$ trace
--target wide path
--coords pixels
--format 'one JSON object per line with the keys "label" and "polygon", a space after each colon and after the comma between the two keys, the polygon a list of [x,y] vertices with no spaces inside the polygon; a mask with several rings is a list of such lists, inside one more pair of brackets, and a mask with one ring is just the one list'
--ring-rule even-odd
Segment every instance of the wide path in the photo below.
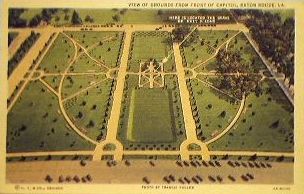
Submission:
{"label": "wide path", "polygon": [[[107,161],[87,162],[85,166],[81,166],[79,161],[46,161],[24,162],[15,162],[7,163],[6,172],[6,179],[7,183],[25,183],[46,184],[45,179],[46,175],[50,175],[53,179],[53,184],[58,184],[59,176],[65,177],[69,176],[73,178],[76,174],[80,179],[88,174],[92,177],[92,182],[82,183],[75,183],[75,181],[61,183],[63,187],[72,184],[84,186],[86,184],[97,186],[102,190],[104,185],[95,185],[99,183],[109,184],[113,184],[113,189],[115,186],[115,191],[125,191],[125,185],[117,185],[117,183],[124,184],[139,184],[135,187],[139,191],[134,193],[143,193],[142,184],[144,187],[143,177],[147,177],[151,184],[166,184],[166,186],[176,186],[167,184],[162,178],[171,175],[175,176],[175,181],[170,184],[182,184],[177,180],[183,178],[184,186],[193,186],[192,177],[199,175],[203,180],[202,184],[208,185],[213,184],[219,185],[219,181],[212,182],[207,176],[212,176],[215,180],[218,175],[222,178],[222,186],[233,186],[228,184],[243,184],[248,187],[248,184],[292,184],[294,173],[293,163],[289,162],[276,163],[274,162],[266,162],[272,166],[271,168],[248,168],[242,166],[236,167],[232,167],[225,161],[219,161],[222,167],[213,167],[209,164],[206,168],[201,162],[197,162],[201,165],[196,167],[183,165],[183,167],[178,166],[175,161],[167,160],[159,160],[153,161],[154,167],[148,161],[142,160],[129,160],[129,166],[122,162],[117,162],[117,164],[110,167],[107,165]],[[245,181],[240,177],[249,173],[254,176],[254,180]],[[199,193],[198,188],[194,186],[191,193]],[[190,185],[185,184],[184,176],[191,181]],[[177,193],[189,193],[189,191],[179,189]],[[231,181],[228,177],[229,175],[235,178],[235,182]],[[272,186],[266,186],[268,190],[272,190]],[[300,175],[298,170],[295,175]],[[172,193],[165,191],[161,193]],[[245,160],[243,163],[248,164]]]}
{"label": "wide path", "polygon": [[182,58],[180,54],[180,50],[179,45],[178,43],[173,43],[173,48],[177,73],[179,87],[181,100],[182,107],[184,118],[186,130],[187,138],[189,140],[193,140],[193,141],[197,139],[196,132],[196,127],[195,122],[192,116],[192,111],[190,101],[189,102],[190,97],[188,89],[186,83],[186,81],[184,69],[182,62]]}
{"label": "wide path", "polygon": [[121,108],[123,96],[125,80],[125,77],[127,73],[127,70],[129,51],[131,43],[132,31],[131,29],[126,29],[124,36],[124,44],[123,46],[121,60],[118,72],[116,83],[116,87],[113,96],[113,103],[112,105],[110,117],[108,121],[106,139],[100,144],[96,146],[93,157],[93,160],[100,160],[102,155],[104,146],[109,143],[115,145],[116,150],[115,151],[114,157],[117,161],[122,159],[122,153],[123,147],[121,143],[116,139],[117,134]]}
{"label": "wide path", "polygon": [[14,55],[26,38],[29,37],[30,33],[30,31],[20,31],[17,36],[10,45],[8,49],[8,59],[10,60]]}
{"label": "wide path", "polygon": [[128,61],[129,49],[130,48],[132,31],[127,30],[125,33],[124,46],[122,50],[123,51],[121,59],[121,61],[118,73],[117,78],[116,88],[113,97],[113,104],[111,112],[111,115],[108,122],[108,126],[107,139],[113,140],[116,139],[117,132],[118,128],[118,124],[120,115],[120,111],[122,102],[124,88],[125,78],[127,70]]}
{"label": "wide path", "polygon": [[9,78],[8,79],[8,96],[10,97],[22,79],[23,80],[24,80],[24,84],[19,89],[15,95],[15,96],[12,101],[8,107],[8,111],[10,111],[15,102],[19,97],[25,87],[30,79],[31,79],[34,73],[34,70],[38,67],[40,63],[56,38],[58,34],[55,35],[44,51],[41,55],[39,59],[36,63],[32,71],[31,70],[28,77],[24,79],[26,73],[27,73],[34,60],[35,59],[39,56],[39,52],[43,50],[45,44],[49,39],[53,32],[51,32],[46,30],[40,32],[40,36],[33,46],[30,49],[24,57],[19,63],[11,74]]}
{"label": "wide path", "polygon": [[181,157],[184,160],[188,160],[190,155],[188,148],[189,144],[195,144],[199,146],[200,145],[202,158],[209,161],[210,157],[207,145],[197,139],[196,130],[196,125],[193,117],[192,112],[190,101],[190,97],[188,89],[186,83],[185,71],[183,66],[182,59],[180,51],[180,44],[176,43],[173,43],[173,49],[175,60],[177,74],[180,93],[182,108],[185,126],[187,139],[183,142],[182,143],[180,147]]}

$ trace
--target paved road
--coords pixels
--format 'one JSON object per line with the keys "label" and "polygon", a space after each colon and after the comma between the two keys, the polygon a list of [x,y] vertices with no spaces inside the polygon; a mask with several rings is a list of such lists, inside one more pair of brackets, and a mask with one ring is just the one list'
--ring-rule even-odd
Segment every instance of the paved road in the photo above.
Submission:
{"label": "paved road", "polygon": [[39,59],[36,63],[33,69],[30,73],[28,77],[24,79],[25,74],[27,73],[34,60],[38,57],[40,51],[44,48],[45,44],[49,39],[51,35],[54,32],[50,32],[46,30],[40,32],[41,34],[37,41],[35,43],[30,49],[14,70],[10,76],[8,80],[8,96],[10,97],[21,80],[24,80],[24,84],[20,87],[15,96],[8,107],[8,112],[10,111],[13,106],[27,84],[28,82],[32,77],[36,68],[37,68],[43,59],[48,50],[51,46],[53,42],[56,38],[58,34],[55,35],[45,50],[41,55]]}
{"label": "paved road", "polygon": [[[166,186],[179,186],[175,184],[182,186],[193,186],[194,182],[190,179],[198,174],[203,180],[202,184],[208,185],[213,184],[220,185],[219,181],[212,182],[208,177],[209,175],[216,179],[216,175],[222,177],[222,186],[228,187],[237,184],[244,184],[247,188],[249,184],[292,184],[294,173],[293,163],[285,162],[281,163],[269,162],[273,168],[248,168],[242,166],[238,167],[233,167],[227,164],[227,161],[219,161],[222,167],[213,167],[209,164],[206,168],[200,161],[201,167],[186,166],[180,167],[174,161],[168,160],[159,160],[153,161],[154,167],[148,161],[140,160],[129,160],[130,165],[126,166],[124,162],[119,162],[114,166],[108,167],[107,161],[89,162],[84,166],[80,166],[79,161],[46,161],[24,162],[15,162],[7,163],[6,168],[6,179],[7,183],[25,183],[46,184],[45,179],[46,175],[50,175],[53,179],[53,184],[58,184],[59,175],[65,177],[69,176],[72,178],[76,175],[80,178],[89,174],[92,178],[92,182],[84,184],[96,184],[98,183],[111,184],[117,193],[117,191],[125,192],[125,185],[120,186],[114,183],[127,184],[139,184],[137,192],[132,193],[142,193],[142,186],[144,186],[143,177],[147,177],[151,184],[166,184]],[[173,175],[176,181],[169,185],[162,179],[168,175]],[[184,177],[186,177],[191,181],[191,185],[182,185],[177,181],[181,177],[185,182]],[[245,181],[240,177],[248,173],[253,174],[254,180]],[[74,180],[68,183],[63,181],[62,186],[70,186],[70,184],[76,184]],[[198,187],[194,186],[190,193],[199,193]],[[227,176],[232,175],[236,180],[233,183]],[[189,190],[180,189],[178,193],[188,193]],[[272,186],[265,185],[268,190],[272,190]],[[83,183],[78,183],[77,186],[84,185]],[[103,189],[103,185],[99,185],[101,190]],[[163,189],[164,193],[170,193]],[[294,172],[299,175],[299,171]]]}
{"label": "paved road", "polygon": [[8,49],[8,59],[11,59],[19,48],[20,46],[24,41],[30,34],[30,31],[20,31],[17,36],[10,45]]}

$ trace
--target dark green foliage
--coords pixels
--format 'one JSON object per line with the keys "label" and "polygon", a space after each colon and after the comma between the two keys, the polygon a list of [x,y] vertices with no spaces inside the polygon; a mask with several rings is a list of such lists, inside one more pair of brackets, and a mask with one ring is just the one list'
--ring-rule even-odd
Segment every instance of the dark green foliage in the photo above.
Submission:
{"label": "dark green foliage", "polygon": [[30,36],[24,41],[14,55],[9,61],[8,64],[8,76],[12,73],[15,68],[25,55],[31,47],[36,41],[40,35],[39,33],[35,33],[32,31]]}
{"label": "dark green foliage", "polygon": [[77,12],[74,10],[73,13],[72,18],[71,22],[72,20],[72,24],[77,25],[82,24],[82,20]]}

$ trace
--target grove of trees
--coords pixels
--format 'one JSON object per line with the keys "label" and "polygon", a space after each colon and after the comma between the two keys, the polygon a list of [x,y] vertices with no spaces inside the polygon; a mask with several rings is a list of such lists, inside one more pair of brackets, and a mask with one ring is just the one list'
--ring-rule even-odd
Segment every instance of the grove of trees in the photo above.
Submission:
{"label": "grove of trees", "polygon": [[289,86],[294,85],[294,60],[295,38],[295,22],[294,18],[290,17],[283,20],[279,14],[275,14],[268,12],[264,12],[260,10],[234,10],[233,13],[238,18],[247,18],[244,21],[245,25],[250,29],[250,33],[252,37],[258,45],[259,49],[265,57],[269,58],[274,64],[278,71],[283,73],[285,75],[285,79],[289,78]]}
{"label": "grove of trees", "polygon": [[[241,99],[243,94],[247,95],[251,92],[256,92],[257,95],[259,95],[261,91],[259,82],[260,78],[259,76],[250,75],[246,75],[246,73],[251,73],[247,71],[249,70],[248,66],[242,63],[242,58],[239,54],[235,52],[227,51],[221,49],[218,54],[216,58],[217,65],[216,70],[219,75],[219,82],[217,86],[220,89],[230,92],[237,98]],[[239,75],[231,76],[224,74],[227,73],[239,73]]]}

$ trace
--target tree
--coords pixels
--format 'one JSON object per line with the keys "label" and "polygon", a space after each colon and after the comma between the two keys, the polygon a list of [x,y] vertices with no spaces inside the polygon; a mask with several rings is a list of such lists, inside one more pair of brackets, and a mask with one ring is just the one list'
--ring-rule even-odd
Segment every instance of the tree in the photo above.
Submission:
{"label": "tree", "polygon": [[39,25],[42,19],[42,17],[38,14],[36,15],[30,20],[29,25],[30,27],[34,27]]}
{"label": "tree", "polygon": [[120,19],[120,15],[117,14],[112,17],[112,18],[115,22],[119,22],[121,18]]}
{"label": "tree", "polygon": [[94,21],[94,20],[91,16],[87,15],[85,18],[85,21],[88,22],[93,23]]}
{"label": "tree", "polygon": [[[196,28],[192,33],[192,29],[187,25],[184,25],[173,29],[172,31],[173,39],[174,42],[180,42],[184,41],[183,46],[189,46],[191,43],[196,42],[197,42],[199,37],[198,35],[198,31]],[[188,35],[189,35],[186,40],[185,37]],[[190,33],[191,31],[191,35]],[[184,40],[185,38],[185,42]]]}
{"label": "tree", "polygon": [[72,21],[71,19],[72,23],[72,24],[77,25],[82,24],[82,20],[77,12],[74,10],[72,16]]}
{"label": "tree", "polygon": [[220,117],[224,118],[226,115],[226,111],[222,111],[220,115]]}

